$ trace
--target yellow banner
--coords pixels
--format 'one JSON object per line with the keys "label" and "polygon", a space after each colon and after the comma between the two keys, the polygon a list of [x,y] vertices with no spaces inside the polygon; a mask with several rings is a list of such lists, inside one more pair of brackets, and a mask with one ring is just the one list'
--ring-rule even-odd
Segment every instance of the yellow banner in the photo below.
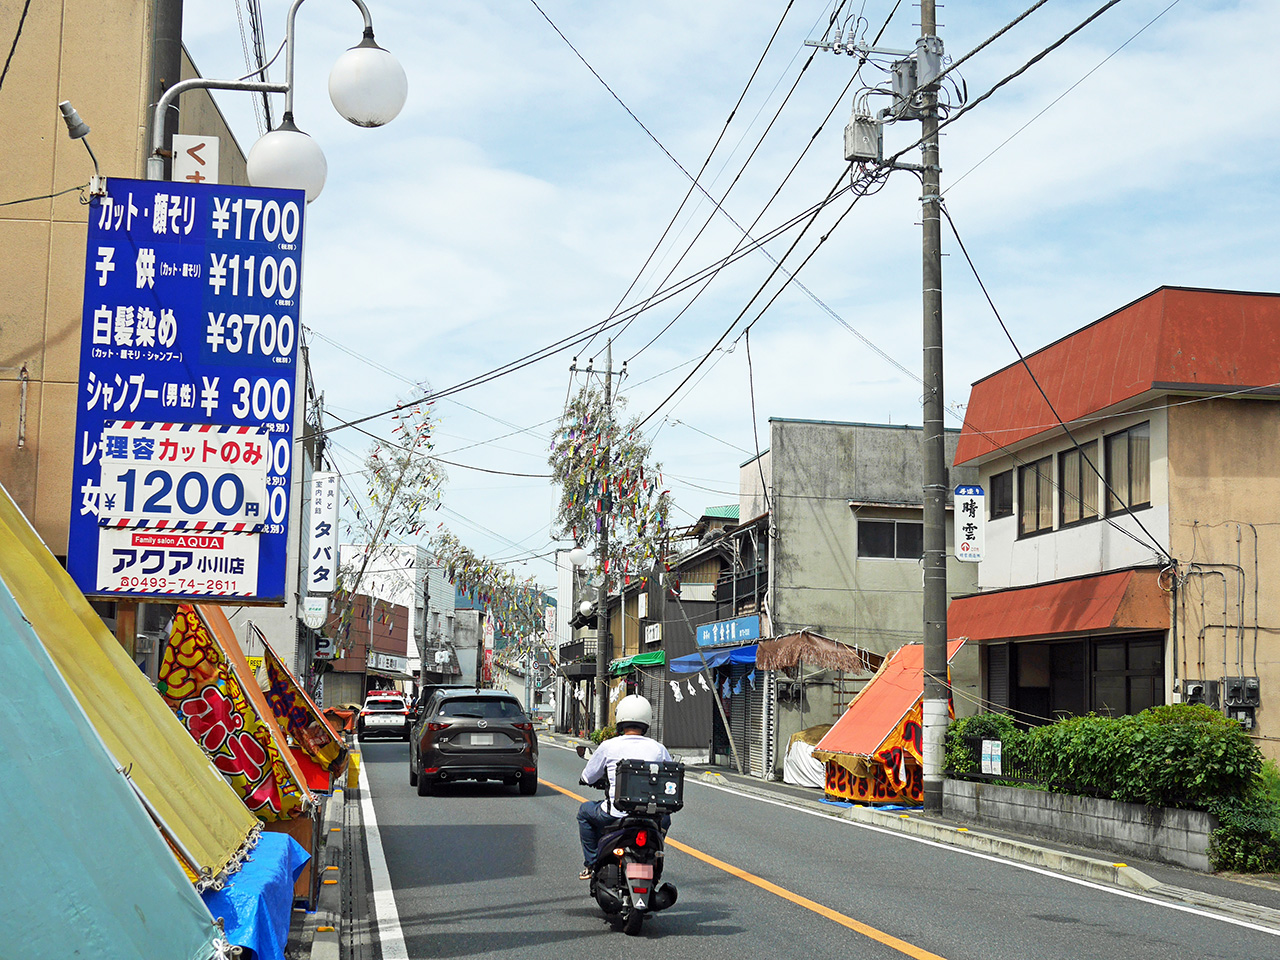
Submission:
{"label": "yellow banner", "polygon": [[257,824],[148,682],[6,493],[0,487],[0,573],[30,623],[113,757],[130,770],[130,777],[194,860],[196,871],[212,877],[235,865]]}
{"label": "yellow banner", "polygon": [[861,803],[890,803],[917,804],[923,802],[922,749],[922,703],[918,702],[894,728],[871,758],[841,758],[845,763],[830,758],[826,763],[826,796]]}

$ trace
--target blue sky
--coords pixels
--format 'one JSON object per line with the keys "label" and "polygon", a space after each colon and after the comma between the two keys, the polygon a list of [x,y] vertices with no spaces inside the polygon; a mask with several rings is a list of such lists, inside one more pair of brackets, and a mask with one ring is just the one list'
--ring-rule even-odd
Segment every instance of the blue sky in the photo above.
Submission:
{"label": "blue sky", "polygon": [[[342,0],[310,0],[298,16],[296,119],[323,147],[330,167],[326,190],[308,211],[302,318],[314,331],[312,361],[328,408],[343,419],[373,413],[416,393],[413,381],[440,390],[508,363],[607,317],[637,276],[628,304],[725,256],[741,235],[718,215],[680,263],[679,258],[713,209],[705,199],[687,205],[647,270],[640,270],[687,191],[688,180],[527,0],[369,0],[378,39],[406,67],[411,91],[403,114],[384,129],[359,130],[337,117],[325,94],[328,67],[360,35],[359,13]],[[1053,341],[1163,284],[1275,291],[1278,81],[1261,44],[1280,31],[1280,6],[1263,0],[1126,0],[945,130],[941,148],[946,204],[1009,328],[1024,352]],[[738,466],[754,448],[750,385],[763,444],[769,416],[919,424],[921,385],[847,331],[818,301],[914,375],[921,369],[919,181],[896,172],[881,191],[858,202],[798,276],[814,298],[791,286],[751,329],[751,378],[739,324],[690,384],[645,425],[684,524],[709,505],[736,502]],[[690,172],[702,166],[786,7],[784,0],[538,1],[543,10],[661,144]],[[545,473],[549,431],[572,384],[568,351],[438,403],[437,453],[453,461],[515,473]],[[651,413],[747,304],[774,265],[761,253],[726,267],[661,338],[641,349],[686,304],[687,295],[646,311],[616,337],[614,361],[631,358],[622,390],[631,414]],[[438,517],[476,552],[497,559],[547,553],[555,494],[546,481],[453,468]],[[718,198],[738,173],[828,25],[832,3],[795,1],[701,181]],[[742,224],[753,221],[849,82],[856,58],[819,52],[723,206]],[[970,383],[1015,359],[950,235],[944,231],[944,310],[947,404],[965,404]],[[1102,1],[1052,0],[958,70],[974,99],[1090,15]],[[842,134],[856,89],[883,83],[885,75],[867,64],[760,223],[770,228],[822,200],[843,169]],[[203,75],[227,79],[246,73],[234,7],[214,0],[186,0],[184,39]],[[938,14],[946,53],[957,59],[1032,4],[1019,2],[948,3]],[[852,0],[842,7],[841,28],[873,37],[890,14],[894,0]],[[917,6],[903,0],[884,33],[882,47],[911,49],[919,32]],[[249,95],[218,97],[246,152],[258,135]],[[333,434],[341,470],[355,483],[367,438],[346,429]],[[788,264],[806,255],[848,205],[837,202],[819,216]],[[288,2],[262,0],[267,47],[282,40]],[[913,143],[920,124],[902,121],[885,130],[887,153]],[[516,571],[553,583],[551,565],[534,558]],[[604,350],[599,339],[577,351],[580,363]],[[768,246],[779,258],[796,234]]]}

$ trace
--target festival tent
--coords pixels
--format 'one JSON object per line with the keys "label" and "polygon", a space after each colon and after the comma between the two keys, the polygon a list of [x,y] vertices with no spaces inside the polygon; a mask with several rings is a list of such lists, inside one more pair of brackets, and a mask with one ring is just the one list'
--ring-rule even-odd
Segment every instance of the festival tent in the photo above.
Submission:
{"label": "festival tent", "polygon": [[230,956],[214,920],[170,848],[131,777],[141,771],[123,768],[107,749],[4,582],[0,581],[0,697],[10,718],[0,726],[0,757],[4,757],[5,789],[0,792],[0,817],[8,826],[0,851],[0,954],[12,949],[25,958],[89,956],[103,960],[196,960]]}
{"label": "festival tent", "polygon": [[[828,797],[864,803],[918,804],[923,798],[922,750],[923,644],[915,643],[900,647],[881,667],[813,750],[812,756],[825,764],[826,779],[825,792]],[[947,648],[948,663],[964,643],[963,639],[948,642]]]}
{"label": "festival tent", "polygon": [[[0,576],[111,757],[130,771],[130,777],[156,820],[172,833],[175,849],[192,879],[202,886],[215,884],[238,868],[259,830],[259,825],[148,682],[4,490],[0,486]],[[31,805],[60,806],[57,792],[46,796],[32,795],[22,798]],[[68,762],[63,770],[67,782],[80,776],[77,764]]]}

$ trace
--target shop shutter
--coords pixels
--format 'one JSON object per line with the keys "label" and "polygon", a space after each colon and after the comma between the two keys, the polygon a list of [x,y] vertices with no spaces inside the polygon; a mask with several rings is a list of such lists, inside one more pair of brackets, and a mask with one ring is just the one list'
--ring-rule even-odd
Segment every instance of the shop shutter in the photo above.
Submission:
{"label": "shop shutter", "polygon": [[988,692],[987,697],[990,707],[999,712],[1006,712],[1009,706],[1009,644],[991,644],[986,647]]}

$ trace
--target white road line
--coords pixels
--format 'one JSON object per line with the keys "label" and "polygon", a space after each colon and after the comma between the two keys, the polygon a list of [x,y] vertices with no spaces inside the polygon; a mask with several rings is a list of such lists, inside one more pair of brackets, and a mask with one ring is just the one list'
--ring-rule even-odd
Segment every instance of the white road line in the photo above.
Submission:
{"label": "white road line", "polygon": [[777,806],[796,812],[825,819],[842,825],[871,831],[984,860],[1071,883],[1099,891],[1149,904],[1222,922],[1279,937],[1280,930],[1182,904],[1177,904],[1027,864],[869,824],[852,821],[836,815],[795,806],[786,802],[739,791],[729,787],[694,780],[690,782],[696,785]]}
{"label": "white road line", "polygon": [[366,772],[366,784],[361,790],[361,806],[372,885],[372,898],[382,960],[408,960],[408,956],[374,809],[370,786]]}

